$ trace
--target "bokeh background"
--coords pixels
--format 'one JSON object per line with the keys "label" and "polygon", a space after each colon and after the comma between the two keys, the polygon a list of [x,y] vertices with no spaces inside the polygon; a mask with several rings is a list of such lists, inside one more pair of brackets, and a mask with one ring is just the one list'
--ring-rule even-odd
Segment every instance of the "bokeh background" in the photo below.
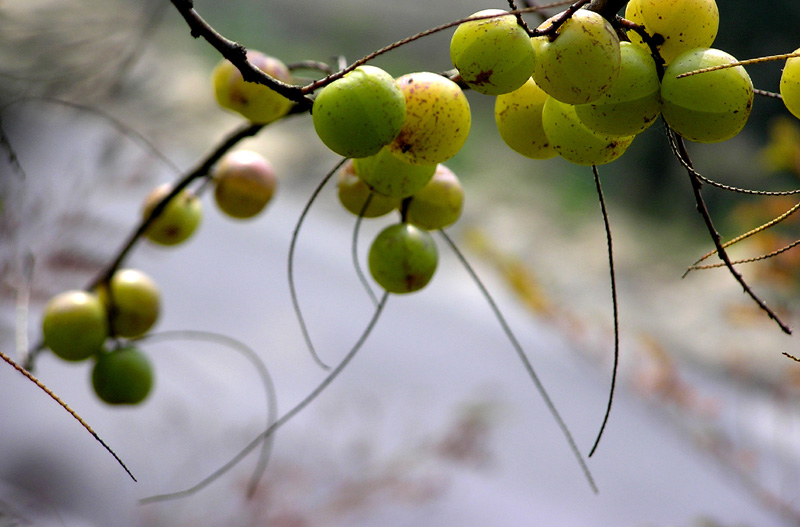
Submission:
{"label": "bokeh background", "polygon": [[[621,325],[620,382],[606,436],[589,464],[601,492],[594,496],[484,298],[443,243],[441,268],[426,291],[392,299],[359,356],[323,395],[279,432],[271,462],[253,499],[245,499],[246,484],[257,461],[252,455],[219,480],[190,497],[143,506],[138,499],[189,487],[217,469],[265,427],[265,390],[250,363],[230,348],[188,340],[166,340],[143,345],[157,368],[157,388],[143,407],[120,409],[104,406],[91,395],[86,364],[68,365],[42,354],[35,373],[90,423],[140,478],[135,484],[69,415],[10,366],[0,367],[0,525],[230,525],[255,526],[417,525],[762,526],[800,524],[800,425],[797,407],[800,366],[782,354],[800,355],[800,345],[759,312],[724,269],[695,272],[681,280],[684,269],[713,246],[695,207],[687,176],[672,157],[660,123],[637,138],[623,158],[601,170],[614,238]],[[154,1],[26,0],[0,3],[0,349],[14,358],[37,340],[41,306],[52,293],[83,286],[114,253],[138,218],[140,202],[152,185],[179,177],[242,122],[215,106],[208,77],[219,57],[205,42],[193,39],[170,2]],[[465,214],[450,233],[487,284],[586,455],[602,419],[611,374],[613,330],[605,234],[590,170],[558,160],[532,162],[508,150],[494,128],[491,98],[469,93],[474,125],[465,149],[448,163],[468,190]],[[300,115],[268,127],[241,147],[256,148],[272,160],[281,176],[278,198],[258,221],[242,223],[222,218],[206,195],[204,226],[186,246],[168,250],[142,244],[129,262],[154,276],[162,286],[165,309],[158,330],[210,330],[236,338],[255,350],[272,372],[282,413],[302,399],[325,375],[310,359],[292,309],[287,280],[287,246],[301,210],[319,180],[339,161],[316,140],[309,118]],[[197,1],[196,10],[223,35],[286,61],[354,59],[396,40],[493,5],[473,1]],[[322,191],[300,235],[295,263],[298,294],[313,339],[325,359],[333,363],[351,348],[374,311],[349,259],[355,218],[339,208],[332,185]],[[776,99],[758,98],[746,131],[724,144],[688,146],[700,173],[727,184],[756,189],[795,189],[800,168],[800,131]],[[720,0],[721,26],[716,45],[742,59],[795,50],[800,7],[790,0],[760,4]],[[705,196],[724,239],[730,239],[789,209],[795,201],[707,190]],[[797,328],[797,257],[789,254],[740,268],[757,292]],[[376,59],[391,74],[449,68],[449,29]],[[766,253],[797,238],[791,219],[731,251],[738,258]],[[758,89],[777,90],[780,62],[748,67]],[[362,256],[372,237],[389,219],[364,222],[359,247]]]}

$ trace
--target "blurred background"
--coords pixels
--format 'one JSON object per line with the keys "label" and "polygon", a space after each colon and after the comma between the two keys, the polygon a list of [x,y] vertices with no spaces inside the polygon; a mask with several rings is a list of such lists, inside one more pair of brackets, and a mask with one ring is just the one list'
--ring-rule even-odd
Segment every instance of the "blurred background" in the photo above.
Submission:
{"label": "blurred background", "polygon": [[[91,393],[86,364],[65,364],[44,353],[36,363],[36,375],[74,408],[125,461],[140,481],[134,484],[77,422],[10,366],[0,367],[0,525],[238,525],[245,526],[428,525],[766,526],[800,524],[799,373],[800,340],[787,336],[754,305],[724,269],[682,273],[713,246],[695,207],[688,178],[670,152],[662,125],[657,123],[637,138],[622,159],[600,169],[613,233],[621,331],[620,381],[606,435],[589,464],[601,492],[593,494],[479,289],[442,242],[442,266],[424,292],[392,299],[359,356],[324,394],[278,433],[272,460],[252,500],[244,495],[257,459],[252,455],[200,493],[177,500],[140,506],[139,498],[188,488],[225,463],[265,427],[265,390],[250,363],[228,347],[170,338],[142,345],[157,367],[157,388],[144,406],[120,409],[103,406]],[[38,340],[41,306],[54,293],[84,286],[115,252],[138,219],[140,202],[151,187],[189,170],[242,121],[215,106],[208,76],[220,57],[206,42],[192,39],[184,22],[168,1],[11,0],[0,5],[0,350],[15,358]],[[467,193],[464,217],[449,231],[498,302],[585,456],[601,424],[611,377],[613,325],[605,232],[590,170],[558,160],[531,161],[507,149],[494,128],[492,98],[468,92],[474,122],[467,144],[447,165],[461,177]],[[291,409],[326,375],[311,360],[292,309],[287,280],[287,248],[301,210],[318,182],[339,160],[316,139],[308,116],[295,116],[270,126],[240,147],[257,149],[273,162],[281,176],[278,196],[264,215],[249,223],[223,219],[206,195],[203,227],[187,245],[169,250],[141,244],[129,263],[153,276],[162,287],[164,311],[157,330],[208,330],[234,337],[254,349],[273,373],[281,413]],[[355,59],[398,39],[492,6],[474,1],[195,1],[196,10],[224,36],[287,61]],[[349,258],[355,218],[340,208],[331,184],[322,191],[301,231],[295,261],[298,298],[323,359],[335,363],[355,344],[374,311]],[[723,144],[688,146],[698,171],[711,179],[747,189],[795,189],[800,171],[800,128],[776,99],[760,97],[744,132]],[[722,23],[715,46],[743,59],[795,50],[800,5],[790,0],[761,4],[718,0]],[[747,196],[706,187],[704,195],[723,239],[732,239],[793,207],[792,198]],[[794,328],[798,328],[798,256],[791,252],[739,268],[758,294]],[[449,29],[379,57],[374,63],[393,74],[450,69]],[[791,219],[731,249],[735,259],[768,253],[797,239],[799,227]],[[757,88],[777,92],[780,62],[748,67]],[[365,221],[358,247],[362,258],[371,238],[391,219]]]}

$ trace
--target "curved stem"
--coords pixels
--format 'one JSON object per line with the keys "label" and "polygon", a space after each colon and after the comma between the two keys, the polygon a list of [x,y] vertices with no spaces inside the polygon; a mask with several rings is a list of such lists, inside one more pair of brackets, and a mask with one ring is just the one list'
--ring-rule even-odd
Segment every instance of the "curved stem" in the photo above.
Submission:
{"label": "curved stem", "polygon": [[342,360],[310,394],[288,412],[255,438],[229,461],[209,476],[190,488],[182,491],[153,496],[140,500],[140,504],[145,504],[186,497],[202,489],[232,468],[262,442],[269,438],[280,428],[312,402],[341,372],[350,362],[362,346],[375,326],[385,305],[388,298],[388,293],[384,293],[372,317],[364,331],[356,343]]}
{"label": "curved stem", "polygon": [[293,307],[305,341],[314,361],[324,370],[328,370],[331,368],[322,361],[315,349],[299,305],[294,277],[294,256],[300,229],[312,205],[323,188],[333,176],[344,164],[348,158],[344,158],[331,170],[324,177],[314,190],[311,196],[306,203],[297,222],[292,234],[288,256],[288,279]]}
{"label": "curved stem", "polygon": [[616,385],[619,361],[619,351],[620,342],[619,319],[618,302],[611,230],[606,206],[598,171],[597,166],[593,164],[592,168],[598,197],[604,222],[607,244],[613,311],[614,339],[614,346],[612,376],[607,405],[602,423],[597,436],[589,454],[589,458],[595,453],[608,421],[610,414]]}
{"label": "curved stem", "polygon": [[523,364],[526,371],[543,400],[548,410],[556,422],[567,441],[569,447],[593,492],[598,494],[598,489],[591,473],[579,450],[571,433],[534,369],[531,363],[491,295],[463,254],[445,231],[439,230],[441,235],[464,267],[483,295],[501,326],[503,330]]}

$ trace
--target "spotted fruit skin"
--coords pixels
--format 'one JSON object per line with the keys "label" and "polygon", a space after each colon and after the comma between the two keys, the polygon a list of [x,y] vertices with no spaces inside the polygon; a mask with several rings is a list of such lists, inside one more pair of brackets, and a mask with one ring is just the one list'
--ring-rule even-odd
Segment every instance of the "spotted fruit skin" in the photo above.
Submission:
{"label": "spotted fruit skin", "polygon": [[406,116],[405,98],[391,75],[379,68],[364,64],[322,89],[314,100],[312,115],[315,131],[324,144],[334,152],[344,157],[353,158],[365,157],[376,154],[382,147],[392,141],[399,133]]}
{"label": "spotted fruit skin", "polygon": [[406,222],[389,226],[379,233],[371,245],[368,257],[370,273],[377,283],[388,292],[398,294],[405,294],[417,291],[426,286],[434,275],[438,262],[438,250],[430,233]]}
{"label": "spotted fruit skin", "polygon": [[[621,57],[619,47],[619,40],[613,28],[606,19],[597,13],[580,8],[558,28],[554,41],[547,35],[533,37],[532,41],[535,49],[537,58],[533,76],[535,83],[552,97],[569,104],[581,104],[590,102],[601,96],[610,86],[619,73]],[[538,27],[544,30],[552,24],[552,18]]]}
{"label": "spotted fruit skin", "polygon": [[[706,48],[712,45],[717,35],[719,24],[719,12],[715,0],[630,0],[626,7],[625,18],[643,26],[650,35],[660,35],[664,41],[656,46],[665,63],[669,64],[680,54],[695,48]],[[628,33],[632,43],[649,51],[649,46],[643,42],[636,32],[632,31]]]}
{"label": "spotted fruit skin", "polygon": [[[782,73],[779,86],[783,102],[786,107],[795,117],[800,118],[800,58],[794,57],[787,60]],[[794,53],[800,53],[799,47]]]}
{"label": "spotted fruit skin", "polygon": [[621,156],[632,142],[635,136],[625,137],[611,136],[595,132],[584,125],[577,116],[574,105],[567,104],[550,97],[545,103],[542,116],[544,129],[553,146],[560,156],[573,163],[586,166],[607,164]]}
{"label": "spotted fruit skin", "polygon": [[454,32],[450,45],[451,60],[464,81],[475,91],[489,95],[497,95],[510,92],[520,87],[532,75],[535,62],[535,52],[527,32],[519,25],[516,17],[498,9],[486,9],[471,16],[476,17],[495,14],[500,16],[464,22]]}
{"label": "spotted fruit skin", "polygon": [[577,115],[587,127],[601,133],[618,136],[634,135],[643,131],[653,123],[661,111],[660,82],[655,62],[649,52],[629,42],[620,42],[621,66],[619,75],[605,93],[591,103],[576,105]]}
{"label": "spotted fruit skin", "polygon": [[504,142],[515,151],[527,157],[534,159],[547,159],[555,157],[557,153],[545,133],[542,122],[542,113],[545,101],[550,97],[530,78],[523,86],[512,92],[497,97],[494,110],[496,126]]}
{"label": "spotted fruit skin", "polygon": [[[215,97],[218,103],[222,107],[235,112],[254,123],[261,124],[267,124],[283,117],[287,114],[293,105],[291,101],[265,85],[245,81],[236,66],[224,58],[215,68],[212,73],[212,78]],[[254,50],[248,50],[247,59],[256,67],[271,77],[288,84],[292,83],[292,76],[285,64],[278,59]]]}
{"label": "spotted fruit skin", "polygon": [[461,88],[454,82],[440,75],[429,72],[406,74],[398,78],[397,83],[404,95],[406,103],[406,119],[396,139],[387,146],[393,154],[412,164],[435,165],[452,157],[462,148],[468,136],[471,124],[471,117],[469,104]]}
{"label": "spotted fruit skin", "polygon": [[260,154],[250,150],[236,150],[225,155],[212,172],[212,176],[214,183],[214,196],[215,202],[221,211],[229,217],[243,220],[253,218],[263,211],[273,198],[277,188],[278,180],[275,170],[269,160]]}
{"label": "spotted fruit skin", "polygon": [[95,294],[77,290],[63,292],[51,298],[45,306],[42,319],[43,342],[59,358],[69,361],[82,361],[99,352],[108,336],[108,326],[105,306]]}

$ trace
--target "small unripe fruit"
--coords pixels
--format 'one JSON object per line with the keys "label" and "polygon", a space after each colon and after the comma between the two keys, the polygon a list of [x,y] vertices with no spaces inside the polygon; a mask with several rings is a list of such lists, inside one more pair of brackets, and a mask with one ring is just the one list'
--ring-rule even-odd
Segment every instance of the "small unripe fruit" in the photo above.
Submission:
{"label": "small unripe fruit", "polygon": [[141,271],[134,269],[120,269],[113,274],[107,287],[102,285],[98,290],[98,296],[106,307],[109,314],[110,328],[116,336],[130,338],[141,336],[151,329],[157,320],[160,312],[160,294],[158,286],[153,279]]}
{"label": "small unripe fruit", "polygon": [[513,92],[501,95],[496,98],[495,109],[495,121],[499,132],[504,142],[515,151],[527,157],[535,159],[548,159],[558,155],[544,132],[542,121],[542,112],[545,102],[549,96],[531,78],[521,87]]}
{"label": "small unripe fruit", "polygon": [[[257,83],[244,81],[240,71],[229,61],[224,59],[217,65],[212,74],[215,96],[218,104],[224,108],[237,112],[253,123],[266,124],[285,116],[293,105],[291,101],[265,85]],[[250,49],[247,53],[248,61],[263,72],[272,77],[287,84],[292,82],[291,74],[286,66],[280,60]]]}
{"label": "small unripe fruit", "polygon": [[[146,229],[145,236],[155,243],[167,246],[175,245],[183,242],[191,236],[199,225],[202,217],[202,208],[200,200],[193,192],[184,189],[170,201]],[[142,215],[143,219],[148,218],[155,208],[170,192],[172,188],[170,184],[162,184],[151,191],[146,198],[143,207]]]}
{"label": "small unripe fruit", "polygon": [[448,167],[439,164],[431,180],[418,192],[409,198],[405,211],[407,222],[427,230],[435,230],[442,229],[456,222],[462,213],[464,201],[464,190],[458,178]]}
{"label": "small unripe fruit", "polygon": [[371,245],[368,257],[369,268],[372,276],[378,284],[388,292],[399,294],[415,292],[423,288],[432,278],[438,263],[438,251],[432,236],[427,231],[406,223],[400,223],[388,227],[381,231]]}
{"label": "small unripe fruit", "polygon": [[422,189],[431,178],[436,168],[436,164],[410,164],[403,158],[395,155],[385,146],[378,154],[365,158],[359,158],[354,160],[353,166],[356,173],[372,190],[382,195],[394,198],[402,198],[410,196]]}
{"label": "small unripe fruit", "polygon": [[[337,177],[337,194],[340,202],[348,211],[356,215],[360,214],[367,219],[382,216],[398,208],[400,204],[400,198],[389,197],[372,191],[368,185],[356,174],[352,158],[345,163]],[[370,203],[364,208],[368,198]]]}
{"label": "small unripe fruit", "polygon": [[69,361],[80,361],[86,359],[100,351],[108,335],[107,318],[105,307],[96,295],[82,291],[75,290],[61,293],[51,298],[44,308],[42,323],[43,339],[46,346],[51,349],[56,356]]}
{"label": "small unripe fruit", "polygon": [[277,185],[277,177],[271,163],[263,156],[255,152],[247,150],[238,150],[226,154],[220,161],[212,172],[212,177],[215,185],[214,190],[215,202],[221,211],[232,218],[241,219],[253,218],[261,212],[273,198]]}
{"label": "small unripe fruit", "polygon": [[312,112],[313,122],[317,134],[324,144],[334,152],[344,157],[354,158],[365,157],[375,154],[398,135],[406,116],[405,98],[391,75],[377,67],[365,65],[357,68],[322,89],[315,99]]}
{"label": "small unripe fruit", "polygon": [[93,388],[97,396],[107,404],[118,405],[133,405],[141,403],[151,391],[154,376],[153,369],[146,355],[136,348],[132,347],[126,347],[114,351],[101,353],[98,357],[92,371],[91,377]]}

